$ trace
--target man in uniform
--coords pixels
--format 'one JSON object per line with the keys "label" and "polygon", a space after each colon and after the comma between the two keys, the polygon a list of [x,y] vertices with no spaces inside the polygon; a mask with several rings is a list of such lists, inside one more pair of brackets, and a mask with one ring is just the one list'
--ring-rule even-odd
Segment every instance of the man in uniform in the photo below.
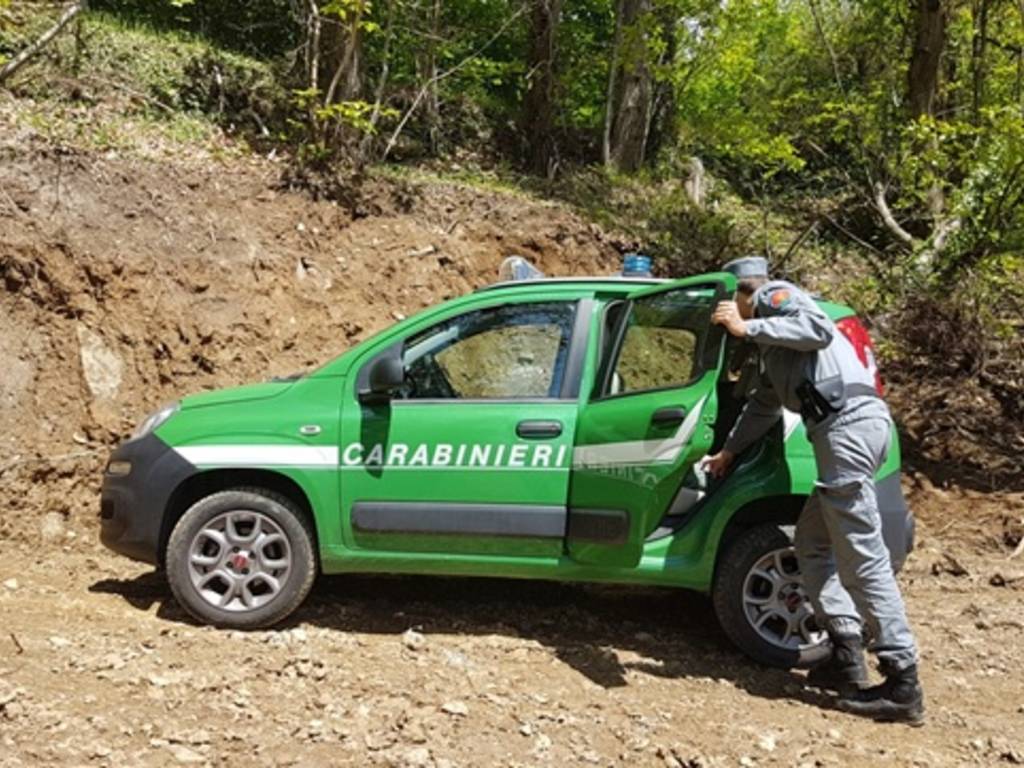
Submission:
{"label": "man in uniform", "polygon": [[[726,264],[723,269],[737,276],[739,284],[733,301],[720,302],[711,319],[733,335],[758,346],[761,375],[722,450],[706,460],[706,467],[715,477],[725,474],[737,454],[763,436],[781,416],[783,407],[801,414],[812,443],[819,479],[797,522],[794,542],[806,592],[834,647],[830,661],[809,673],[809,683],[839,691],[841,709],[880,719],[922,724],[924,715],[923,694],[917,674],[917,651],[883,538],[874,484],[875,475],[887,456],[892,422],[887,406],[876,391],[873,373],[862,364],[850,342],[807,294],[791,283],[769,280],[767,260],[749,256]],[[864,622],[886,682],[869,688],[862,640]]]}

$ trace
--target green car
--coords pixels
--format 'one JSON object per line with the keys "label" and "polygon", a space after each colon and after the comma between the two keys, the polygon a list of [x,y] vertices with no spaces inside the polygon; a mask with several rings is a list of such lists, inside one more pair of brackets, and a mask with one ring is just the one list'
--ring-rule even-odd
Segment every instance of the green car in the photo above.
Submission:
{"label": "green car", "polygon": [[[625,278],[536,279],[499,283],[407,318],[304,376],[190,396],[150,416],[110,457],[102,488],[101,539],[119,553],[163,567],[177,601],[200,621],[241,630],[281,622],[305,600],[317,573],[371,572],[529,578],[679,587],[710,594],[724,632],[747,654],[764,663],[785,667],[813,663],[829,651],[804,594],[791,543],[792,528],[816,477],[812,451],[799,418],[788,412],[770,436],[741,455],[723,480],[705,478],[698,461],[721,445],[743,402],[749,363],[742,363],[745,348],[710,322],[711,310],[734,292],[734,277],[718,272],[677,281]],[[885,535],[896,569],[912,546],[913,520],[901,494],[898,437],[877,482]],[[821,306],[851,339],[866,365],[874,365],[869,337],[851,309],[822,301]]]}

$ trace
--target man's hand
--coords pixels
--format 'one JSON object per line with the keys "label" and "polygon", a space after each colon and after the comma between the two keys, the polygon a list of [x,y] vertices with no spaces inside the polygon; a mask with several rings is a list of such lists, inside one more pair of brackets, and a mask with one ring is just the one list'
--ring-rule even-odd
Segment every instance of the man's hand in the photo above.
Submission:
{"label": "man's hand", "polygon": [[723,449],[717,453],[704,459],[701,463],[702,468],[714,477],[719,478],[725,475],[735,458],[735,455],[730,451]]}
{"label": "man's hand", "polygon": [[712,316],[712,323],[719,324],[723,326],[730,334],[738,338],[742,338],[746,336],[747,331],[745,322],[741,316],[737,305],[735,301],[721,301],[717,306]]}

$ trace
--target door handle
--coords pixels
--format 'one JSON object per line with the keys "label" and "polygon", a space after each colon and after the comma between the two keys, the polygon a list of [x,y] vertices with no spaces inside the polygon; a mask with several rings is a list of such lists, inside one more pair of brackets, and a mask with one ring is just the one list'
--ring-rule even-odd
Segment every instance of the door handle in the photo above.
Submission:
{"label": "door handle", "polygon": [[516,429],[516,433],[520,438],[535,439],[551,439],[560,436],[564,427],[560,421],[552,420],[525,420],[518,423]]}
{"label": "door handle", "polygon": [[654,412],[651,418],[651,423],[657,427],[666,427],[676,425],[681,423],[685,420],[686,414],[686,409],[682,407],[666,407],[658,409]]}

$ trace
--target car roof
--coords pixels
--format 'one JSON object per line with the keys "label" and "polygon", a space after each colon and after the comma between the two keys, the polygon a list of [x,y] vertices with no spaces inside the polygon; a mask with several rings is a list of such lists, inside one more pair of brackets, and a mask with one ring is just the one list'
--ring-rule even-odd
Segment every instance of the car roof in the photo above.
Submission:
{"label": "car roof", "polygon": [[[519,280],[502,281],[476,289],[473,293],[477,294],[500,291],[550,289],[574,290],[613,291],[628,293],[638,289],[671,283],[672,279],[645,277],[613,276],[549,277]],[[810,297],[834,320],[857,314],[850,307],[827,300],[814,292]]]}
{"label": "car roof", "polygon": [[667,279],[648,277],[597,276],[582,276],[578,277],[549,277],[523,280],[511,280],[494,283],[477,289],[475,293],[526,287],[547,287],[552,285],[573,287],[620,288],[624,290],[632,290],[646,286],[653,286],[673,282]]}

